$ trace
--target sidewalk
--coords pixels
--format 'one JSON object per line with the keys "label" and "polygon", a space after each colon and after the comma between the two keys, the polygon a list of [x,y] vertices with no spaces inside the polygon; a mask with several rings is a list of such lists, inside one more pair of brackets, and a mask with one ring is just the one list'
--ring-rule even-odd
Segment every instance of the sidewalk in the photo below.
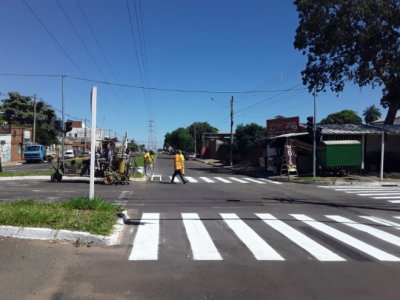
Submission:
{"label": "sidewalk", "polygon": [[272,175],[268,175],[263,167],[245,166],[226,166],[218,160],[212,159],[200,159],[196,158],[197,161],[217,167],[219,167],[231,170],[240,174],[244,174],[248,176],[267,178],[276,181],[297,183],[308,184],[331,185],[383,185],[400,186],[400,173],[385,173],[383,180],[381,183],[379,175],[355,175],[341,176],[319,177],[315,179],[311,177],[305,177]]}

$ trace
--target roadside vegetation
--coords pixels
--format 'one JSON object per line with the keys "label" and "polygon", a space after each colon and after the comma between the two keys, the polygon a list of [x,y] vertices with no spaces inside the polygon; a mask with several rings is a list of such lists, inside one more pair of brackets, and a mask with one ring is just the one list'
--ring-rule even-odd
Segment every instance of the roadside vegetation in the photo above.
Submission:
{"label": "roadside vegetation", "polygon": [[93,200],[83,197],[74,198],[62,203],[38,203],[32,200],[24,200],[13,202],[6,202],[0,203],[0,225],[4,225],[22,227],[32,227],[49,228],[59,230],[63,229],[68,230],[89,232],[93,234],[106,235],[111,234],[114,225],[116,224],[117,216],[122,210],[120,206],[107,202],[96,196]]}
{"label": "roadside vegetation", "polygon": [[9,177],[26,176],[50,176],[53,172],[52,170],[46,171],[4,171],[3,169],[3,172],[0,172],[0,177]]}

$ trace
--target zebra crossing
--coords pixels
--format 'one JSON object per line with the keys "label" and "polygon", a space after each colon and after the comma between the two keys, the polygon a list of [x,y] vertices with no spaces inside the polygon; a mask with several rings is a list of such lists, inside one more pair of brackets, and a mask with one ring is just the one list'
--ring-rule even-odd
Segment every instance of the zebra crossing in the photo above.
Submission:
{"label": "zebra crossing", "polygon": [[[238,183],[243,184],[254,183],[262,185],[269,183],[279,185],[283,183],[274,181],[263,178],[238,177],[228,176],[230,177],[212,176],[207,177],[203,176],[197,177],[188,176],[184,177],[191,183],[228,183],[226,184]],[[151,176],[151,181],[171,181],[173,176],[162,175],[156,174]],[[173,181],[177,183],[181,182],[179,178],[175,177]]]}
{"label": "zebra crossing", "polygon": [[337,186],[318,186],[321,188],[338,191],[340,192],[344,192],[348,194],[354,194],[363,197],[368,197],[373,199],[382,200],[386,200],[391,203],[400,203],[400,186],[378,186],[344,185]]}
{"label": "zebra crossing", "polygon": [[[187,259],[205,261],[218,261],[225,260],[226,251],[219,249],[213,239],[217,240],[221,248],[221,232],[230,239],[239,241],[241,250],[251,254],[254,259],[260,261],[284,261],[292,259],[285,250],[290,246],[295,248],[306,259],[324,262],[344,262],[352,259],[348,257],[342,247],[348,247],[373,260],[389,262],[400,262],[400,221],[400,216],[393,216],[386,218],[363,215],[349,218],[338,215],[327,215],[321,216],[317,219],[304,214],[290,214],[282,216],[275,216],[269,213],[254,213],[249,217],[241,217],[234,213],[219,213],[213,218],[206,217],[202,219],[198,213],[177,213],[172,216],[168,213],[143,213],[132,242],[132,247],[128,260],[133,261],[155,261],[160,260],[159,253],[165,251],[171,251],[182,244],[187,246],[186,255],[182,256],[182,260]],[[174,232],[168,232],[167,228],[171,220],[176,221],[175,226],[182,227],[183,237],[179,243],[174,236]],[[317,232],[324,238],[316,238],[316,234],[310,234],[310,231]],[[279,246],[277,246],[276,236],[279,236]],[[355,233],[361,237],[354,237]],[[271,242],[275,243],[274,247]]]}

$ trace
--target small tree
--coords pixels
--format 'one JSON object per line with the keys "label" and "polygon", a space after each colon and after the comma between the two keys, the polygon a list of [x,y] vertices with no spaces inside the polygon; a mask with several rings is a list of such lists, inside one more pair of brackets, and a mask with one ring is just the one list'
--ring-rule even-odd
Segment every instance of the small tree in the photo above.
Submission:
{"label": "small tree", "polygon": [[370,124],[372,122],[377,120],[381,117],[381,113],[379,109],[374,105],[370,105],[370,106],[366,108],[363,112],[364,120],[366,124]]}

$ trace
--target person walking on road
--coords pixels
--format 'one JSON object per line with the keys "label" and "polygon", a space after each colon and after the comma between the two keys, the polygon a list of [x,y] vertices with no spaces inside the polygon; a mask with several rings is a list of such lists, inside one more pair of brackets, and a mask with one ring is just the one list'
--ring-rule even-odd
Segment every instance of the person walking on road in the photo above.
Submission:
{"label": "person walking on road", "polygon": [[150,170],[152,166],[154,158],[154,153],[152,157],[151,153],[147,150],[145,150],[144,157],[144,170],[145,176],[150,176]]}
{"label": "person walking on road", "polygon": [[181,151],[179,150],[177,150],[174,159],[174,172],[172,176],[171,183],[175,183],[174,180],[176,175],[179,175],[183,183],[185,184],[189,181],[184,177],[184,167],[185,159]]}

